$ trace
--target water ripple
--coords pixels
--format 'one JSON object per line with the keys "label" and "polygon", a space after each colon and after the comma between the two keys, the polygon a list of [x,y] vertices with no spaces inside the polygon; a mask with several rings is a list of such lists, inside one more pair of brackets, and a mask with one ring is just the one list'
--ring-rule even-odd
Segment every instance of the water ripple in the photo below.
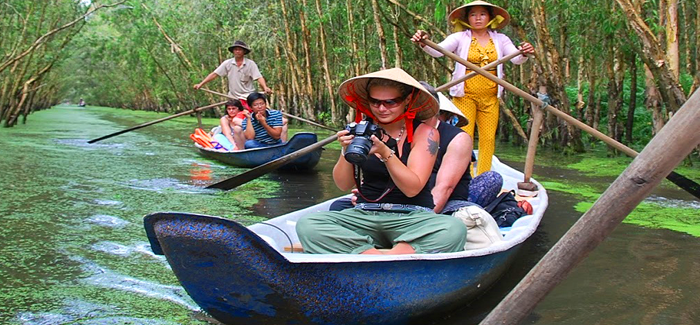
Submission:
{"label": "water ripple", "polygon": [[690,201],[675,199],[671,199],[663,197],[655,196],[650,196],[645,199],[645,201],[657,204],[663,207],[678,208],[689,208],[700,209],[700,202],[696,201]]}
{"label": "water ripple", "polygon": [[189,194],[196,194],[213,192],[217,192],[216,190],[206,189],[198,186],[183,184],[172,178],[158,178],[160,179],[137,180],[131,180],[125,185],[128,187],[134,189],[144,190],[162,193],[167,190],[173,190],[177,192]]}
{"label": "water ripple", "polygon": [[98,142],[90,144],[88,143],[88,139],[54,139],[55,142],[61,144],[78,147],[90,149],[107,148],[120,149],[126,147],[126,145],[122,143],[114,143]]}
{"label": "water ripple", "polygon": [[82,268],[93,275],[80,280],[80,281],[90,285],[119,290],[136,294],[155,299],[168,301],[182,306],[193,311],[201,311],[201,309],[194,303],[181,286],[175,286],[159,284],[138,279],[115,272],[92,262],[79,257],[73,257],[83,264]]}
{"label": "water ripple", "polygon": [[93,223],[103,226],[116,228],[120,228],[130,223],[128,221],[112,216],[99,214],[101,215],[95,215],[88,218],[87,221]]}

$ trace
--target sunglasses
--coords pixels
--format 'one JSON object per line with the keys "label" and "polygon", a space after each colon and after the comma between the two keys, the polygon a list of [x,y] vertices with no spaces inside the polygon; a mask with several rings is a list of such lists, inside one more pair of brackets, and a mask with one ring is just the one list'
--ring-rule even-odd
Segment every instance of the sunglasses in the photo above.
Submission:
{"label": "sunglasses", "polygon": [[377,108],[381,105],[382,105],[386,108],[393,108],[399,106],[401,103],[405,98],[406,97],[398,97],[393,99],[381,100],[375,99],[371,97],[368,97],[368,101],[370,105],[371,106]]}

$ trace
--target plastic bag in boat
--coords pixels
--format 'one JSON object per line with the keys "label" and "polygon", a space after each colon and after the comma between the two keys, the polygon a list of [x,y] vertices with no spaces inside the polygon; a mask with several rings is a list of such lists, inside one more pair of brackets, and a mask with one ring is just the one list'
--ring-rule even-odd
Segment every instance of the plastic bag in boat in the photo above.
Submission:
{"label": "plastic bag in boat", "polygon": [[496,222],[492,216],[483,209],[476,205],[469,205],[461,208],[452,214],[455,217],[461,220],[467,228],[467,234],[464,249],[467,250],[482,248],[489,246],[492,244],[504,240]]}

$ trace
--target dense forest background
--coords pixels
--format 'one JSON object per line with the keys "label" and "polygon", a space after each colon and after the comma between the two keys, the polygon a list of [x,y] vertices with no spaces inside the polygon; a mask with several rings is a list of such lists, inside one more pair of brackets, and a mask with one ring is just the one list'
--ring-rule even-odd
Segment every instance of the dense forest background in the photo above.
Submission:
{"label": "dense forest background", "polygon": [[[451,10],[467,2],[452,0],[412,1],[386,0],[278,0],[274,1],[186,0],[114,0],[110,1],[64,0],[1,0],[0,5],[0,120],[6,128],[26,121],[30,113],[63,102],[75,103],[82,97],[91,105],[176,113],[222,100],[192,87],[231,55],[226,49],[237,39],[244,40],[254,50],[247,56],[256,61],[273,92],[273,106],[292,114],[337,126],[345,124],[349,108],[339,100],[336,91],[342,80],[385,67],[402,67],[417,78],[438,86],[447,82],[454,65],[448,58],[433,59],[408,40],[417,28],[429,31],[432,41],[439,42],[450,33],[446,17]],[[537,55],[522,66],[506,65],[506,80],[533,94],[547,94],[554,106],[633,148],[641,149],[700,85],[700,10],[700,0],[523,0],[501,0],[492,2],[507,9],[513,17],[510,25],[502,31],[516,43],[527,41],[536,46]],[[504,95],[499,136],[506,141],[525,143],[531,117],[531,105],[513,94]],[[576,152],[584,151],[592,139],[549,113],[541,140],[546,145]],[[224,78],[219,78],[206,87],[225,92]],[[222,114],[218,108],[208,114]]]}

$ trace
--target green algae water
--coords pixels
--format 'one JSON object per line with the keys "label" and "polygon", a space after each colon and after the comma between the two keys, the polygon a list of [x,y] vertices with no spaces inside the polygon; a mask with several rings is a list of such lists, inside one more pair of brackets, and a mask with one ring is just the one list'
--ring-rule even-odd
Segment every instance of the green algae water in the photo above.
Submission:
{"label": "green algae water", "polygon": [[[206,190],[204,186],[244,171],[200,157],[187,136],[197,124],[193,117],[178,118],[91,144],[86,141],[166,116],[156,113],[105,108],[61,106],[31,114],[29,124],[0,130],[0,213],[3,223],[0,234],[0,324],[219,324],[201,311],[180,286],[165,259],[152,253],[142,225],[143,215],[158,211],[180,211],[222,216],[250,224],[342,194],[334,187],[330,171],[338,156],[337,143],[330,144],[316,169],[306,174],[272,173],[229,192]],[[697,236],[699,213],[697,202],[669,184],[663,184],[595,251],[536,308],[526,324],[699,324],[700,297],[700,240]],[[561,156],[540,149],[534,176],[549,190],[550,206],[537,233],[527,242],[513,267],[483,298],[445,318],[436,315],[434,324],[475,324],[489,312],[584,212],[608,185],[624,166],[624,161]],[[525,150],[498,145],[497,153],[516,169],[522,170]],[[592,167],[607,174],[591,174],[584,167]],[[218,122],[214,119],[203,119],[209,128]],[[693,170],[677,170],[695,177]]]}
{"label": "green algae water", "polygon": [[[85,324],[162,324],[201,323],[192,315],[200,310],[179,285],[164,258],[151,253],[142,225],[142,216],[155,211],[182,211],[231,217],[248,224],[260,219],[249,210],[251,206],[277,189],[278,182],[257,180],[230,192],[204,190],[203,185],[210,183],[212,178],[229,176],[242,171],[201,159],[191,147],[184,130],[190,130],[194,124],[181,128],[174,122],[167,126],[156,125],[141,132],[132,132],[93,144],[87,144],[87,140],[123,129],[122,122],[132,125],[141,117],[151,121],[157,115],[98,108],[60,107],[32,114],[30,124],[0,130],[0,180],[3,185],[0,207],[2,218],[0,256],[0,323]],[[176,133],[166,133],[164,129],[181,129]]]}

